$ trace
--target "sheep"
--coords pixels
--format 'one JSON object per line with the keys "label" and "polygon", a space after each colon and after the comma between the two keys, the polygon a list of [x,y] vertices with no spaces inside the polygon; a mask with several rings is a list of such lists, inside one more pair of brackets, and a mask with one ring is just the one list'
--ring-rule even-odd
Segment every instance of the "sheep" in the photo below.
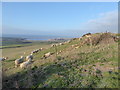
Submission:
{"label": "sheep", "polygon": [[30,58],[26,61],[32,62],[32,59]]}
{"label": "sheep", "polygon": [[70,43],[71,41],[72,40],[68,40],[67,43]]}
{"label": "sheep", "polygon": [[32,59],[33,59],[33,54],[31,54],[25,58],[27,59],[25,60]]}
{"label": "sheep", "polygon": [[3,61],[7,59],[8,59],[8,57],[4,57],[0,59],[2,60],[0,61]]}
{"label": "sheep", "polygon": [[78,46],[76,47],[74,48],[77,49],[80,47]]}
{"label": "sheep", "polygon": [[20,63],[20,68],[25,68],[32,62],[28,61],[23,62],[21,65]]}
{"label": "sheep", "polygon": [[49,52],[45,54],[44,55],[43,57],[47,58],[48,57],[52,54]]}
{"label": "sheep", "polygon": [[38,52],[44,49],[42,48],[38,49],[37,49],[31,52],[31,54],[37,53]]}
{"label": "sheep", "polygon": [[54,47],[54,44],[52,44],[51,47]]}
{"label": "sheep", "polygon": [[63,52],[61,51],[60,49],[59,53]]}
{"label": "sheep", "polygon": [[58,44],[55,44],[55,46],[58,46]]}
{"label": "sheep", "polygon": [[16,59],[15,62],[15,67],[16,67],[21,63],[24,61],[24,57],[22,55],[20,59]]}
{"label": "sheep", "polygon": [[77,44],[73,44],[75,45],[71,45],[71,47],[74,47],[79,45]]}
{"label": "sheep", "polygon": [[31,54],[35,53],[35,50],[31,52]]}
{"label": "sheep", "polygon": [[4,58],[0,58],[0,61],[4,61],[6,59]]}
{"label": "sheep", "polygon": [[37,53],[39,50],[40,49],[36,50],[35,50],[30,53],[32,54]]}
{"label": "sheep", "polygon": [[29,65],[32,61],[33,57],[33,54],[30,54],[30,55],[26,57],[26,60],[28,61],[26,61],[21,64],[20,65],[21,68],[26,68],[28,64]]}
{"label": "sheep", "polygon": [[67,42],[64,42],[65,45]]}
{"label": "sheep", "polygon": [[71,45],[71,47],[74,47],[76,45]]}
{"label": "sheep", "polygon": [[63,43],[59,43],[59,45],[65,45]]}
{"label": "sheep", "polygon": [[40,48],[39,51],[42,51],[43,49],[44,48]]}

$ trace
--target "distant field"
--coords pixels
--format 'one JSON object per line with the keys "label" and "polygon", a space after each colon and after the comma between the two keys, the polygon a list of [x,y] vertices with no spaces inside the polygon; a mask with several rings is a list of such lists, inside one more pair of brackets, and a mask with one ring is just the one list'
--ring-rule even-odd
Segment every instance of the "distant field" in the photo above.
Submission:
{"label": "distant field", "polygon": [[[0,45],[0,49],[9,48],[15,48],[19,47],[32,46],[38,44],[49,44],[53,43],[62,42],[58,40],[59,41],[37,41],[31,40],[27,40],[24,38],[15,38],[7,37],[3,37],[2,39],[2,43],[1,41],[2,45]],[[64,40],[63,39],[63,41],[64,41]]]}
{"label": "distant field", "polygon": [[29,54],[30,54],[30,52],[36,49],[43,48],[47,49],[52,43],[57,43],[62,41],[57,40],[59,41],[28,41],[24,39],[20,38],[3,38],[3,42],[1,43],[3,43],[1,47],[0,45],[0,49],[1,49],[3,53],[2,54],[3,57],[9,57],[9,59],[15,59],[21,56],[25,56]]}
{"label": "distant field", "polygon": [[32,43],[28,41],[24,38],[18,38],[6,37],[2,37],[2,46],[5,46],[17,44],[21,44]]}
{"label": "distant field", "polygon": [[[3,52],[2,56],[7,57],[9,57],[9,59],[16,58],[21,57],[19,56],[24,56],[30,54],[30,52],[36,49],[42,48],[46,48],[51,45],[47,44],[42,44],[34,45],[36,44],[32,45],[27,45],[29,46],[26,45],[22,47],[6,48],[5,48],[1,51]],[[25,55],[24,53],[25,51]]]}

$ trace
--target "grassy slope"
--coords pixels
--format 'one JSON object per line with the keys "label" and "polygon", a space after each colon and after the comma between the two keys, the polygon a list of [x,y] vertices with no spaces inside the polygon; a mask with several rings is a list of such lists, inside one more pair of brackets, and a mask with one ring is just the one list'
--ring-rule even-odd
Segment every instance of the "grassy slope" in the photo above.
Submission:
{"label": "grassy slope", "polygon": [[[46,59],[41,59],[41,57],[45,54],[43,53],[51,52],[55,52],[55,48],[49,48],[34,55],[34,62],[27,68],[29,69],[21,69],[20,67],[16,68],[14,68],[14,60],[8,60],[3,62],[3,67],[4,71],[6,69],[4,72],[4,79],[8,79],[10,81],[6,83],[3,83],[4,87],[15,87],[15,85],[13,82],[12,84],[10,83],[17,80],[20,87],[32,87],[34,88],[39,87],[37,88],[46,87],[52,87],[54,88],[59,87],[82,88],[93,87],[106,88],[104,87],[111,88],[117,88],[118,86],[118,74],[119,74],[117,69],[118,63],[118,44],[116,43],[108,45],[104,45],[92,46],[92,47],[85,45],[84,46],[77,49],[71,47],[71,45],[76,44],[78,44],[82,41],[76,40],[71,41],[73,42],[60,46],[58,46],[57,49],[58,51],[62,50],[62,52],[61,53],[57,55],[58,60],[57,61],[54,53],[51,57],[50,57]],[[29,46],[27,52],[31,51],[30,47]],[[14,55],[17,57],[21,54],[17,54],[19,55]],[[112,69],[112,73],[108,72]],[[27,49],[23,48],[23,50],[27,50]],[[35,47],[38,48],[36,46],[32,46],[35,48]],[[16,52],[18,51],[16,47]],[[7,53],[7,51],[3,53]],[[12,78],[11,80],[9,79]]]}

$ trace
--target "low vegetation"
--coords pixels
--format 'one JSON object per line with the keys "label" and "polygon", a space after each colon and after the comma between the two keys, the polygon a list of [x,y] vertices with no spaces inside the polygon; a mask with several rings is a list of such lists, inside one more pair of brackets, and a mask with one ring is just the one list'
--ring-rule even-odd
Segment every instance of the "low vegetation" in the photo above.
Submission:
{"label": "low vegetation", "polygon": [[[19,67],[15,68],[14,65],[14,60],[20,57],[22,54],[18,54],[17,50],[13,52],[11,52],[15,54],[11,56],[9,60],[6,60],[2,62],[3,68],[3,88],[34,88],[32,89],[41,88],[119,88],[119,84],[118,81],[120,81],[120,78],[118,77],[120,74],[118,71],[118,44],[119,40],[114,40],[113,36],[117,37],[114,33],[114,35],[110,33],[103,35],[100,33],[96,34],[92,34],[91,36],[92,38],[91,42],[88,37],[82,37],[81,39],[77,38],[73,39],[68,43],[64,43],[63,45],[59,45],[55,47],[51,47],[52,43],[41,45],[35,44],[32,46],[19,47],[19,49],[22,49],[20,52],[24,52],[23,49],[25,49],[26,51],[29,47],[33,49],[28,50],[26,54],[23,55],[25,56],[34,49],[43,47],[45,49],[32,55],[34,56],[33,63],[29,65],[27,69],[22,69]],[[48,53],[49,52],[53,53],[50,57],[46,58],[42,58],[44,54]],[[14,48],[6,48],[6,52],[8,51],[10,54],[9,50],[12,49],[16,49]],[[4,53],[4,55],[7,54],[8,53]]]}

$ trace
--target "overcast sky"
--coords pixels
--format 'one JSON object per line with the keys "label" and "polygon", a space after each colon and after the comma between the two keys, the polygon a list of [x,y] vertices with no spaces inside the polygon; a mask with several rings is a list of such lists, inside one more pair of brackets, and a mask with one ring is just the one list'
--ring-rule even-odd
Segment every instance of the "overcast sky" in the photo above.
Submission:
{"label": "overcast sky", "polygon": [[118,26],[118,3],[116,2],[77,2],[75,3],[71,2],[56,3],[52,2],[48,3],[38,2],[35,3],[31,2],[23,2],[19,3],[11,2],[4,2],[2,5],[2,20],[3,30],[2,28],[3,34],[13,34],[39,35],[50,35],[69,36],[78,36],[88,32],[93,32],[91,33],[100,32],[105,32],[106,30],[112,32],[117,32]]}

